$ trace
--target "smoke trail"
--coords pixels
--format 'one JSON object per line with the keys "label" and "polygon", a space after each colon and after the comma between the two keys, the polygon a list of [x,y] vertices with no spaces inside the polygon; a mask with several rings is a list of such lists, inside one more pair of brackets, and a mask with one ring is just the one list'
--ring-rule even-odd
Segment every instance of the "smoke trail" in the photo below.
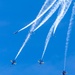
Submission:
{"label": "smoke trail", "polygon": [[[55,27],[54,27],[54,32],[53,32],[53,35],[55,32],[59,24],[65,15],[69,8],[70,7],[72,0],[69,0],[64,2],[65,5],[62,4],[62,10],[61,10],[62,12],[60,14],[57,18],[53,25],[55,25]],[[66,7],[64,8],[64,7]],[[66,4],[65,3],[66,3]],[[66,5],[66,6],[65,6]]]}
{"label": "smoke trail", "polygon": [[[41,58],[43,59],[47,46],[51,37],[51,35],[53,32],[55,26],[59,24],[58,22],[60,22],[62,18],[63,18],[69,7],[71,2],[69,1],[70,2],[66,8],[66,6],[65,2],[62,2],[62,6],[61,11],[58,16],[56,20],[50,29],[50,30],[47,36],[44,49],[43,53]],[[62,17],[62,15],[63,15],[63,16]]]}
{"label": "smoke trail", "polygon": [[46,51],[47,46],[49,41],[48,40],[50,39],[53,32],[54,26],[51,27],[46,39],[44,50],[42,54],[41,60],[42,60]]}
{"label": "smoke trail", "polygon": [[[37,17],[36,18],[41,14],[42,14],[42,13],[45,9],[45,7],[47,4],[49,0],[46,0],[39,13]],[[24,29],[25,29],[32,25],[33,24],[29,24],[25,26]],[[17,31],[20,32],[20,31],[21,30]]]}
{"label": "smoke trail", "polygon": [[22,46],[16,56],[15,59],[16,60],[18,56],[24,47],[29,38],[31,34],[32,33],[29,33]]}
{"label": "smoke trail", "polygon": [[48,8],[41,13],[43,14],[41,14],[35,19],[27,25],[19,30],[17,31],[19,32],[25,29],[36,22],[38,20],[49,10],[52,6],[52,4],[57,0],[54,0],[50,6],[48,6]]}
{"label": "smoke trail", "polygon": [[[48,7],[50,4],[50,9],[56,1],[57,0],[51,0],[53,1],[47,0],[46,0],[39,13],[36,18],[42,14]],[[34,24],[38,24],[42,17],[40,18],[36,21],[35,22]]]}
{"label": "smoke trail", "polygon": [[[16,56],[15,59],[16,60],[22,50],[26,44],[30,37],[33,32],[34,29],[36,25],[34,24],[33,24],[28,35],[27,36],[27,37],[24,42]],[[43,15],[51,6],[49,6],[49,8],[43,13],[41,14]],[[35,19],[33,22],[35,23],[36,20],[39,20],[37,19]],[[36,17],[38,18],[40,16]],[[32,23],[31,21],[30,25]]]}
{"label": "smoke trail", "polygon": [[[50,11],[49,13],[41,23],[39,24],[37,28],[35,28],[35,30],[33,31],[35,31],[45,23],[54,13],[58,8],[61,3],[61,1],[59,0],[53,7]],[[53,4],[54,4],[54,3],[53,2]]]}
{"label": "smoke trail", "polygon": [[41,14],[42,14],[45,9],[46,11],[46,7],[50,6],[48,5],[49,1],[50,0],[46,0],[43,5],[40,11],[37,16],[37,17]]}
{"label": "smoke trail", "polygon": [[68,47],[70,36],[71,31],[72,27],[72,22],[74,18],[73,18],[75,15],[75,2],[72,10],[72,13],[69,25],[67,33],[66,42],[65,50],[64,59],[64,71],[66,67],[66,59],[67,55]]}
{"label": "smoke trail", "polygon": [[54,29],[54,25],[52,25],[52,27],[50,29],[46,39],[45,44],[44,51],[43,51],[41,59],[43,59],[44,55],[46,51],[47,46],[52,34]]}
{"label": "smoke trail", "polygon": [[[46,0],[43,5],[41,9],[36,18],[40,16],[44,11],[45,9],[46,11],[46,7],[50,6],[48,5],[49,1],[50,0]],[[38,24],[42,17],[41,17],[36,21],[34,23],[35,25]]]}
{"label": "smoke trail", "polygon": [[33,32],[35,25],[33,24],[25,40],[23,44],[19,50],[19,51],[16,56],[15,59],[16,60],[22,50],[28,41],[30,37]]}

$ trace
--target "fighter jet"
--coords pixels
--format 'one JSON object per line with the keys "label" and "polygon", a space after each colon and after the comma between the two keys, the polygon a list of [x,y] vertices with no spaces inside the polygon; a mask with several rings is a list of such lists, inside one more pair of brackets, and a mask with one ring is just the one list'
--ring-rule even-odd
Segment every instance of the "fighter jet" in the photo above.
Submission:
{"label": "fighter jet", "polygon": [[17,31],[12,34],[17,34],[19,32]]}
{"label": "fighter jet", "polygon": [[38,63],[40,64],[44,64],[43,60],[39,60]]}
{"label": "fighter jet", "polygon": [[15,60],[11,60],[11,64],[14,65],[16,65],[16,61]]}
{"label": "fighter jet", "polygon": [[64,71],[63,70],[62,75],[66,75],[66,71]]}

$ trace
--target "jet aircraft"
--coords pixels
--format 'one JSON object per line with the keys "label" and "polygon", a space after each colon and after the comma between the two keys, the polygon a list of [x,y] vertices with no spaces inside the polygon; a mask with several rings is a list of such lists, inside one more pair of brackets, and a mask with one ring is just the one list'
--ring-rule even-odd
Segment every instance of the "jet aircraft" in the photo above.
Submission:
{"label": "jet aircraft", "polygon": [[16,61],[15,60],[11,60],[11,64],[14,65],[16,65]]}
{"label": "jet aircraft", "polygon": [[66,75],[66,71],[63,71],[62,74],[65,75]]}
{"label": "jet aircraft", "polygon": [[43,60],[39,60],[38,63],[40,64],[44,64]]}

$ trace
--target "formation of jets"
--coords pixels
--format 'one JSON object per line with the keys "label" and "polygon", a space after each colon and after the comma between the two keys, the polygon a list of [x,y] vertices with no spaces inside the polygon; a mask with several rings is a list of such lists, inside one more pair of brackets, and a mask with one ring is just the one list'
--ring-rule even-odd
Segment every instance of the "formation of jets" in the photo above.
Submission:
{"label": "formation of jets", "polygon": [[[16,65],[16,60],[11,60],[11,63],[12,65]],[[39,60],[38,63],[40,64],[44,64],[43,60]]]}
{"label": "formation of jets", "polygon": [[[11,60],[11,64],[14,65],[16,65],[16,60]],[[40,64],[44,64],[43,60],[38,60],[39,65]],[[64,71],[63,70],[62,75],[66,75],[66,71]]]}
{"label": "formation of jets", "polygon": [[[11,60],[11,64],[14,65],[16,65],[16,60]],[[43,60],[38,60],[39,65],[40,64],[44,64]],[[64,71],[63,70],[62,75],[66,75],[66,71]]]}
{"label": "formation of jets", "polygon": [[[16,60],[11,60],[11,64],[14,65],[16,65]],[[39,65],[40,64],[44,64],[43,60],[38,60]],[[66,71],[64,71],[63,70],[62,75],[66,75]]]}
{"label": "formation of jets", "polygon": [[[39,65],[40,64],[44,64],[44,62],[41,58],[40,60],[38,60]],[[11,64],[14,65],[16,65],[16,60],[11,60]],[[63,70],[62,75],[66,75],[66,71],[64,71]],[[19,32],[17,31],[12,34],[17,34]]]}

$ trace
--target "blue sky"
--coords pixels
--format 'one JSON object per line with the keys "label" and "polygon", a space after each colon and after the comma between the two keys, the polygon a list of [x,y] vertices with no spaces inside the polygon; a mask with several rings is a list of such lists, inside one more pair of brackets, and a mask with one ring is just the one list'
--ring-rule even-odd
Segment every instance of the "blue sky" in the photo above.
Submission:
{"label": "blue sky", "polygon": [[[45,0],[11,0],[0,0],[0,75],[36,75],[60,75],[63,70],[64,54],[66,38],[67,31],[72,11],[73,3],[71,5],[63,20],[61,22],[56,31],[55,35],[53,36],[52,37],[47,48],[46,55],[45,53],[44,60],[45,64],[43,65],[39,65],[37,61],[39,60],[43,51],[44,47],[45,40],[50,27],[52,27],[51,26],[56,18],[58,10],[56,12],[42,27],[32,34],[32,35],[28,42],[19,56],[16,61],[17,63],[17,65],[13,66],[11,66],[10,60],[14,59],[23,42],[27,35],[30,28],[30,27],[25,30],[21,32],[16,35],[13,35],[13,31],[14,33],[17,29],[18,30],[32,21],[37,15]],[[69,43],[67,59],[66,71],[68,72],[68,75],[75,75],[75,56],[75,22],[73,22],[71,34]],[[73,1],[74,3],[74,0]]]}

